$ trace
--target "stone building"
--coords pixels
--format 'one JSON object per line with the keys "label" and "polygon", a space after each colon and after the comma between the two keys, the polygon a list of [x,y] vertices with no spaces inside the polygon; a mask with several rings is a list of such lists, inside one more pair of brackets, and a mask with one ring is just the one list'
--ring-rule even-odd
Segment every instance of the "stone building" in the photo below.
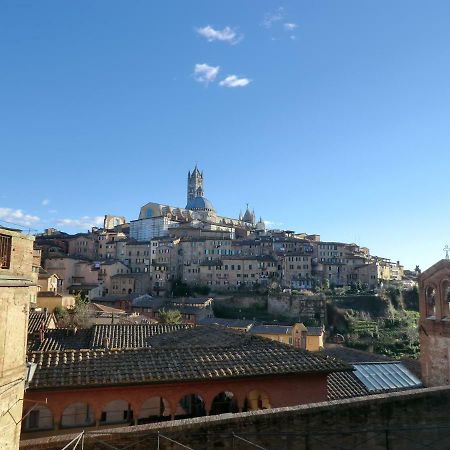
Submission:
{"label": "stone building", "polygon": [[37,273],[33,273],[33,247],[34,237],[26,235],[18,230],[0,228],[0,375],[0,447],[5,450],[14,450],[19,448],[19,440],[25,383],[26,364],[25,366],[28,314],[29,306],[35,294]]}
{"label": "stone building", "polygon": [[450,260],[445,259],[440,261],[422,273],[419,277],[419,303],[420,315],[419,328],[421,352],[420,357],[423,381],[426,386],[450,385]]}
{"label": "stone building", "polygon": [[75,257],[82,257],[86,258],[93,259],[97,256],[97,243],[96,236],[91,233],[80,233],[70,237],[68,240],[68,255]]}

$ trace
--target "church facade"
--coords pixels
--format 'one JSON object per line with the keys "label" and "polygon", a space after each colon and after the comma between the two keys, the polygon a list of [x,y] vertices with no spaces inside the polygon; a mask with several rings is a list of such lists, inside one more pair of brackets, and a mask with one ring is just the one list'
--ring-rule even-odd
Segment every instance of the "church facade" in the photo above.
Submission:
{"label": "church facade", "polygon": [[187,182],[187,202],[184,208],[150,202],[141,207],[138,219],[130,222],[130,237],[137,240],[148,240],[170,234],[168,229],[175,229],[181,226],[187,226],[198,229],[228,233],[232,239],[237,229],[244,231],[264,230],[265,226],[262,220],[256,223],[254,211],[250,211],[247,204],[247,211],[236,219],[218,215],[211,201],[204,196],[204,175],[196,166],[192,172],[188,171]]}

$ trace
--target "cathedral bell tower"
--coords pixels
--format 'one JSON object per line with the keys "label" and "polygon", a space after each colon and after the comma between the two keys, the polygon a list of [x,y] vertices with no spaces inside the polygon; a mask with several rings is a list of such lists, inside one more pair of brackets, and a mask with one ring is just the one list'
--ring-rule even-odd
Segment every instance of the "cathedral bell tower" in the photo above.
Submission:
{"label": "cathedral bell tower", "polygon": [[191,174],[190,170],[188,173],[187,188],[187,202],[188,202],[196,197],[203,197],[203,172],[198,171],[197,164]]}

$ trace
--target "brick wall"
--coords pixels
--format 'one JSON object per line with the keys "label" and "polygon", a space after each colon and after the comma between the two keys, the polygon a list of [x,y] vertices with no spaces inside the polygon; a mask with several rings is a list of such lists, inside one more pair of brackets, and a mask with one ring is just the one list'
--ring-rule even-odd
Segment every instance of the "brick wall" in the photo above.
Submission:
{"label": "brick wall", "polygon": [[25,357],[26,347],[28,312],[30,301],[35,298],[34,274],[32,270],[33,258],[33,245],[34,237],[24,235],[18,232],[0,228],[0,233],[11,237],[11,252],[9,268],[0,269],[0,450],[15,450],[18,446],[24,389]]}
{"label": "brick wall", "polygon": [[[157,448],[157,431],[196,450],[205,449],[218,449],[225,450],[255,448],[237,438],[233,438],[232,433],[268,449],[299,450],[319,450],[335,448],[349,448],[409,450],[415,448],[450,448],[450,387],[423,389],[401,393],[385,394],[361,398],[328,402],[229,415],[216,416],[97,431],[93,434],[86,433],[84,444],[85,450],[108,448],[94,441],[103,440],[114,446],[123,446],[147,438],[132,447],[136,450],[149,450]],[[60,449],[76,435],[65,435],[56,437],[23,441],[20,446],[24,450]],[[159,449],[164,450],[181,448],[162,438]]]}

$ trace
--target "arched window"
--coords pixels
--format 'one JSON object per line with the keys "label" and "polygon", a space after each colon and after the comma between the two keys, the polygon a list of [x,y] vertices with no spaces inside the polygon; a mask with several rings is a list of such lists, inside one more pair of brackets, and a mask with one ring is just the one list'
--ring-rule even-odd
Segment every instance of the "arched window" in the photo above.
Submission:
{"label": "arched window", "polygon": [[256,410],[267,409],[271,408],[268,395],[264,392],[257,390],[251,390],[247,396],[244,409],[247,411]]}
{"label": "arched window", "polygon": [[152,397],[145,400],[142,406],[139,418],[138,419],[138,424],[142,424],[149,423],[165,421],[171,419],[171,413],[169,404],[167,400],[161,397]]}
{"label": "arched window", "polygon": [[88,426],[94,424],[94,416],[93,411],[89,404],[80,402],[74,403],[65,408],[62,415],[61,422],[61,427],[67,427],[65,428],[74,427]]}
{"label": "arched window", "polygon": [[434,287],[430,286],[428,287],[427,287],[425,292],[426,302],[426,317],[429,318],[435,318],[436,312],[436,290]]}
{"label": "arched window", "polygon": [[48,407],[41,405],[35,407],[30,411],[28,412],[24,422],[24,430],[26,431],[49,430],[53,429],[53,417],[52,413]]}
{"label": "arched window", "polygon": [[174,416],[178,419],[183,418],[188,418],[205,416],[206,412],[204,403],[203,399],[199,396],[195,394],[188,394],[183,397],[179,402]]}
{"label": "arched window", "polygon": [[449,280],[445,280],[442,284],[442,302],[441,306],[442,314],[442,318],[449,319],[450,319],[450,284]]}
{"label": "arched window", "polygon": [[213,400],[210,412],[210,415],[214,415],[228,413],[235,413],[239,411],[236,400],[235,396],[232,392],[224,391],[216,395]]}
{"label": "arched window", "polygon": [[115,400],[107,403],[102,410],[100,423],[104,424],[123,423],[130,422],[133,418],[133,412],[130,404],[123,400]]}

